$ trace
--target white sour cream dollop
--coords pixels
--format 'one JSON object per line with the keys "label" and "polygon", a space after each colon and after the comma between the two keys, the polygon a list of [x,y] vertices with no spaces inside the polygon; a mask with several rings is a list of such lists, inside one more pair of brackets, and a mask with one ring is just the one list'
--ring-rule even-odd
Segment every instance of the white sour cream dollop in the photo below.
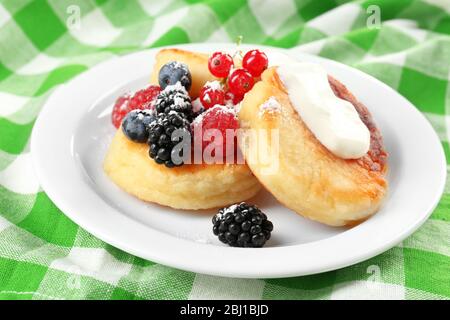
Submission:
{"label": "white sour cream dollop", "polygon": [[353,105],[349,102],[336,97],[328,81],[328,76],[326,70],[318,64],[306,62],[297,62],[282,65],[278,67],[277,72],[287,91],[292,104],[307,126],[319,141],[331,152],[337,156],[344,159],[356,159],[362,157],[368,152],[370,145],[370,132],[359,116]]}

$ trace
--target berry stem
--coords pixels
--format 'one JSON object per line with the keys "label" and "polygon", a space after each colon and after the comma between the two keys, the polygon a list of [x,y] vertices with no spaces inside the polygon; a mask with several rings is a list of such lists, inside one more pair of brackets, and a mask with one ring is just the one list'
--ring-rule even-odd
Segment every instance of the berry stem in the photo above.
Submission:
{"label": "berry stem", "polygon": [[242,44],[243,40],[243,36],[241,35],[239,35],[236,40],[236,49],[234,54],[233,55],[233,59],[237,57],[239,58],[239,61],[242,61],[243,55],[241,48],[240,48]]}
{"label": "berry stem", "polygon": [[227,81],[228,77],[224,77],[226,78],[222,78],[221,77],[220,82],[223,87],[223,88],[227,88]]}
{"label": "berry stem", "polygon": [[242,43],[243,40],[243,36],[241,35],[240,34],[237,38],[236,43],[238,49]]}

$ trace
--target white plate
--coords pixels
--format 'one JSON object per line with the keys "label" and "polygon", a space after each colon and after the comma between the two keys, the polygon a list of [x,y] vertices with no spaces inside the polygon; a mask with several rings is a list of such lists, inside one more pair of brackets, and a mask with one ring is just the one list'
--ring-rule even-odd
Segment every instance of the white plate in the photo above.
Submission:
{"label": "white plate", "polygon": [[[32,134],[31,149],[37,174],[43,188],[54,202],[68,217],[97,237],[127,252],[166,265],[195,272],[223,276],[259,278],[297,276],[333,270],[359,262],[381,253],[397,244],[419,227],[427,218],[437,203],[443,190],[446,173],[446,164],[440,141],[430,125],[415,107],[397,93],[377,80],[361,72],[341,64],[313,56],[296,54],[299,59],[321,63],[334,76],[345,84],[371,111],[384,137],[386,147],[389,152],[390,189],[386,202],[380,211],[367,221],[352,229],[332,228],[305,219],[280,205],[267,193],[260,194],[253,202],[269,215],[275,226],[271,239],[263,249],[231,248],[220,243],[212,234],[211,216],[214,212],[200,213],[174,210],[140,201],[120,190],[103,174],[102,161],[114,132],[110,119],[111,108],[115,98],[127,90],[133,90],[144,86],[149,78],[155,54],[160,49],[153,49],[110,60],[91,69],[57,90],[50,98],[39,115]],[[181,46],[189,50],[209,52],[233,47],[222,44],[198,44]],[[271,61],[279,59],[280,50],[265,47]]]}

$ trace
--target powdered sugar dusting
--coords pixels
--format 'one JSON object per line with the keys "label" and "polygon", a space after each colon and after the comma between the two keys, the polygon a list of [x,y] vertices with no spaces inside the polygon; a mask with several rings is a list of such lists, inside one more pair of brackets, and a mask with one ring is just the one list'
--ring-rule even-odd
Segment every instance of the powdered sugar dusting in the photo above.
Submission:
{"label": "powdered sugar dusting", "polygon": [[225,105],[229,108],[235,108],[235,106],[232,100],[233,99],[226,99],[225,101]]}
{"label": "powdered sugar dusting", "polygon": [[233,213],[238,206],[240,204],[234,204],[226,208],[225,208],[222,212],[221,214],[220,212],[216,214],[216,218],[219,220],[222,219],[223,215],[227,214],[228,213]]}
{"label": "powdered sugar dusting", "polygon": [[233,107],[236,113],[239,113],[240,110],[242,105],[242,102],[237,103],[239,104],[233,105]]}
{"label": "powdered sugar dusting", "polygon": [[168,85],[157,97],[154,103],[155,105],[159,105],[165,100],[169,98],[172,100],[172,107],[179,109],[185,109],[186,107],[190,107],[191,103],[188,93],[183,85],[178,81],[172,85]]}
{"label": "powdered sugar dusting", "polygon": [[149,116],[154,114],[154,111],[149,109],[135,109],[137,110],[133,110],[130,112],[137,114],[137,118],[140,120],[142,120],[145,118],[143,117]]}
{"label": "powdered sugar dusting", "polygon": [[196,113],[200,112],[203,108],[203,106],[199,98],[198,98],[193,101],[192,102],[193,112]]}
{"label": "powdered sugar dusting", "polygon": [[124,110],[128,109],[129,101],[130,100],[125,100],[123,104],[119,107],[120,111],[124,111]]}
{"label": "powdered sugar dusting", "polygon": [[170,62],[170,65],[175,69],[181,69],[185,71],[189,70],[188,69],[187,65],[178,61],[174,61]]}
{"label": "powdered sugar dusting", "polygon": [[116,100],[116,105],[121,99],[122,103],[119,108],[120,111],[124,111],[128,109],[129,103],[131,98],[131,94],[127,92]]}
{"label": "powdered sugar dusting", "polygon": [[233,213],[238,206],[238,204],[234,204],[224,210],[223,214],[224,212],[224,214],[229,213]]}
{"label": "powdered sugar dusting", "polygon": [[272,96],[260,106],[259,111],[259,116],[261,116],[267,113],[273,114],[281,112],[281,106],[279,102],[277,101],[275,97]]}
{"label": "powdered sugar dusting", "polygon": [[204,87],[208,87],[212,90],[223,90],[223,86],[221,82],[216,80],[214,81],[207,81],[204,86]]}
{"label": "powdered sugar dusting", "polygon": [[168,85],[163,91],[169,92],[182,90],[183,91],[187,93],[186,88],[179,82],[181,81],[177,81],[176,83],[172,85]]}
{"label": "powdered sugar dusting", "polygon": [[189,104],[189,102],[184,99],[185,98],[179,96],[175,96],[173,99],[173,102],[176,107],[183,107]]}
{"label": "powdered sugar dusting", "polygon": [[152,115],[154,114],[154,110],[148,109],[143,109],[139,111],[141,111],[141,113],[143,113],[145,115]]}
{"label": "powdered sugar dusting", "polygon": [[211,103],[211,98],[209,94],[208,93],[204,93],[203,98],[204,101],[208,103]]}

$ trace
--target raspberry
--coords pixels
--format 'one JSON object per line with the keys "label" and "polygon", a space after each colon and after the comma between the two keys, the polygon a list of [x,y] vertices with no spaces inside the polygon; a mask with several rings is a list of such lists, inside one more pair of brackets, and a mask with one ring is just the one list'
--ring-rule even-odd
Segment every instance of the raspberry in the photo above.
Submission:
{"label": "raspberry", "polygon": [[123,119],[131,110],[129,107],[129,102],[131,98],[128,94],[118,97],[116,101],[113,108],[112,115],[112,121],[113,125],[117,128],[119,128]]}
{"label": "raspberry", "polygon": [[225,93],[223,89],[221,84],[217,81],[213,81],[215,82],[207,82],[201,90],[199,95],[200,101],[206,110],[218,104],[219,105],[224,105],[225,101]]}
{"label": "raspberry", "polygon": [[130,110],[141,109],[150,109],[152,101],[157,97],[161,90],[159,86],[150,85],[150,86],[144,89],[138,91],[134,94],[129,103]]}
{"label": "raspberry", "polygon": [[121,124],[123,119],[130,111],[138,109],[140,110],[147,109],[151,109],[151,104],[158,94],[159,94],[160,90],[159,86],[150,85],[150,86],[144,89],[137,91],[132,97],[128,94],[121,96],[117,99],[113,108],[112,115],[112,122],[115,127],[119,128]]}
{"label": "raspberry", "polygon": [[[235,134],[233,144],[227,146],[227,130],[234,130],[234,133],[239,127],[238,121],[233,111],[224,106],[217,105],[209,109],[208,109],[198,117],[194,121],[192,125],[197,141],[202,141],[202,146],[203,150],[212,143],[214,145],[212,149],[223,147],[223,159],[226,159],[227,154],[236,154],[236,139]],[[209,129],[215,129],[219,130],[222,136],[221,140],[215,141],[214,132]],[[215,156],[214,150],[210,156]]]}

